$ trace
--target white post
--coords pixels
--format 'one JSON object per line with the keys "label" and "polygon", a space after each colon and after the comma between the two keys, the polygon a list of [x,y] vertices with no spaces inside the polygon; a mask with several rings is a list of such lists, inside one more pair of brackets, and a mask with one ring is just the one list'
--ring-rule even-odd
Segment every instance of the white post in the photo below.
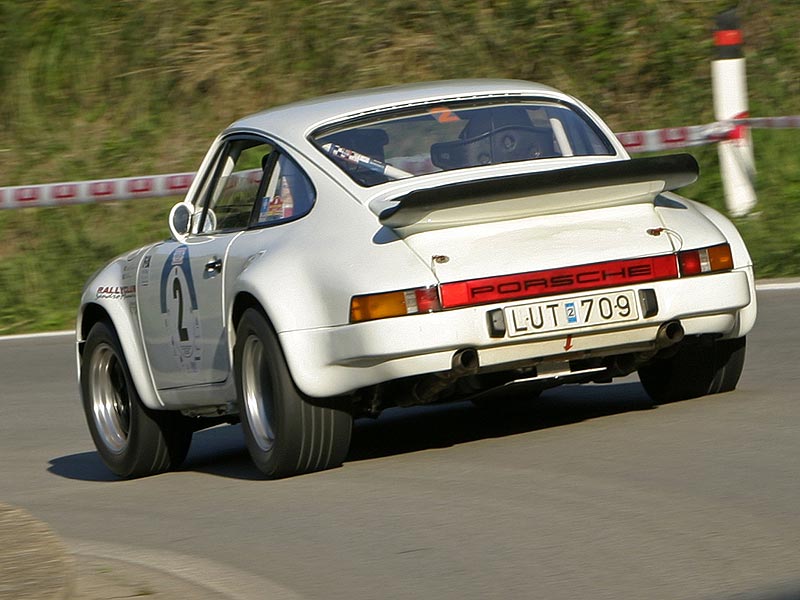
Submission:
{"label": "white post", "polygon": [[[749,117],[748,106],[745,60],[742,50],[742,35],[734,8],[718,15],[716,19],[716,28],[714,36],[715,48],[715,58],[712,62],[711,72],[715,117],[718,121]],[[740,124],[733,130],[727,140],[718,143],[720,166],[726,201],[729,212],[734,216],[744,216],[753,209],[757,201],[753,184],[755,170],[752,143],[749,127]]]}

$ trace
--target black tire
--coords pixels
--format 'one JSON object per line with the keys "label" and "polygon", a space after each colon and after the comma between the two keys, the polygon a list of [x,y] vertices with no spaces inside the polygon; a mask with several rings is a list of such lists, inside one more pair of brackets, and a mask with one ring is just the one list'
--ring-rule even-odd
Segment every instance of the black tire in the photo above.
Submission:
{"label": "black tire", "polygon": [[247,309],[243,315],[237,328],[237,339],[234,351],[235,375],[240,416],[246,444],[254,464],[267,478],[274,479],[341,466],[348,452],[352,429],[352,416],[343,410],[315,405],[303,396],[294,384],[276,334],[262,313],[255,309]]}
{"label": "black tire", "polygon": [[687,340],[676,353],[667,359],[657,360],[642,367],[638,371],[641,383],[649,396],[658,403],[663,403],[700,397],[706,395],[729,392],[735,389],[744,366],[746,343],[746,337],[727,340],[717,340],[707,337],[703,337],[698,340]]}
{"label": "black tire", "polygon": [[111,471],[122,478],[140,477],[166,471],[181,465],[188,452],[193,431],[181,414],[173,411],[153,411],[143,405],[133,383],[118,337],[113,327],[105,322],[97,322],[89,333],[81,357],[80,380],[83,406],[88,426],[99,455]]}

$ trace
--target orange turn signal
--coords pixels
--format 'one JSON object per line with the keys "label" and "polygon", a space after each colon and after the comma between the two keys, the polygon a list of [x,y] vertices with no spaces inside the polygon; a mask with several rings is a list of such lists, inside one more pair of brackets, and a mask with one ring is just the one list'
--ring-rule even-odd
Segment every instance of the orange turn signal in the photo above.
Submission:
{"label": "orange turn signal", "polygon": [[717,271],[729,270],[733,268],[733,262],[732,253],[729,244],[723,244],[717,246],[711,247],[707,249],[711,270],[712,272]]}
{"label": "orange turn signal", "polygon": [[440,304],[438,296],[438,287],[430,287],[399,291],[362,295],[351,298],[350,311],[350,322],[353,323],[384,318],[429,312],[440,310]]}

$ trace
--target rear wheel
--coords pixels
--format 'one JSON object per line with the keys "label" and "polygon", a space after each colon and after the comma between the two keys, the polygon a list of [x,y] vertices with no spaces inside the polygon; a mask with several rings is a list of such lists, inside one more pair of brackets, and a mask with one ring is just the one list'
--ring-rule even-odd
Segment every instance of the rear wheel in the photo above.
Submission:
{"label": "rear wheel", "polygon": [[278,478],[340,466],[348,453],[352,428],[352,416],[341,409],[318,406],[303,397],[294,384],[276,335],[262,313],[254,309],[248,309],[243,315],[237,329],[237,338],[234,355],[239,411],[246,443],[253,462],[269,478]]}
{"label": "rear wheel", "polygon": [[81,372],[80,379],[83,404],[88,426],[99,455],[111,471],[120,477],[129,478],[153,474],[177,467],[186,457],[191,441],[192,429],[179,413],[171,411],[152,411],[143,405],[134,386],[117,334],[110,324],[99,322],[90,330],[81,358]]}
{"label": "rear wheel", "polygon": [[657,360],[642,367],[638,371],[641,382],[645,390],[652,399],[660,403],[689,399],[711,394],[728,392],[735,389],[744,366],[746,337],[727,340],[719,340],[701,336],[696,342],[687,340],[674,355],[666,359]]}

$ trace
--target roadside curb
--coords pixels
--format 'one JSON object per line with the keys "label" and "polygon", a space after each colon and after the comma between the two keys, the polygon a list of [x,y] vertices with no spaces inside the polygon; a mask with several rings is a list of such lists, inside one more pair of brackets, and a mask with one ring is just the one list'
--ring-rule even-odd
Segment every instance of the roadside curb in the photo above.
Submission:
{"label": "roadside curb", "polygon": [[146,549],[85,540],[62,539],[44,522],[36,518],[27,510],[0,502],[0,600],[101,600],[143,597],[154,600],[252,600],[266,598],[273,600],[299,600],[299,595],[275,582],[224,564],[209,561],[196,556],[182,555],[162,550]]}
{"label": "roadside curb", "polygon": [[23,509],[0,503],[0,598],[19,600],[66,600],[71,597],[75,587],[75,562],[63,541],[43,522],[35,518]]}
{"label": "roadside curb", "polygon": [[[248,600],[264,597],[261,592],[271,592],[267,597],[278,599],[295,599],[296,595],[253,577],[248,583],[246,574],[229,573],[230,581],[224,581],[220,575],[224,569],[206,566],[189,568],[196,560],[184,559],[188,566],[180,568],[173,556],[163,552],[139,551],[133,548],[62,539],[44,522],[34,517],[24,509],[0,502],[0,600],[107,600],[111,598],[147,597],[153,600]],[[219,583],[209,582],[208,574],[215,575]],[[244,593],[237,592],[245,583],[249,584]]]}
{"label": "roadside curb", "polygon": [[775,278],[773,279],[760,279],[756,281],[756,291],[777,291],[800,290],[800,279],[794,278]]}

